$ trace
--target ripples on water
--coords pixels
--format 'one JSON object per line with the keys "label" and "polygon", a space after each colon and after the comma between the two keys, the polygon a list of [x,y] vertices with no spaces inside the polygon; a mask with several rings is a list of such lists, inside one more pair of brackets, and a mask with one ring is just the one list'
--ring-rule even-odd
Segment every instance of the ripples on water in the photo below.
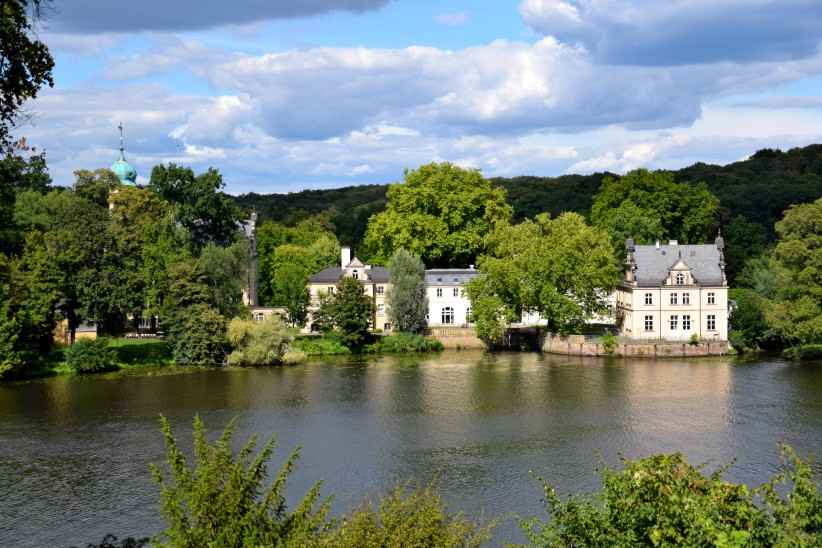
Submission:
{"label": "ripples on water", "polygon": [[[728,359],[637,361],[607,360],[522,354],[487,355],[470,352],[452,352],[433,357],[380,358],[364,362],[316,363],[298,367],[196,372],[180,375],[65,377],[0,386],[0,546],[65,546],[99,540],[108,531],[121,536],[154,534],[160,530],[156,491],[146,467],[164,456],[157,416],[166,413],[185,446],[189,446],[192,415],[199,412],[215,433],[233,416],[239,416],[238,441],[257,431],[263,437],[277,433],[280,449],[274,467],[293,446],[303,445],[303,458],[289,485],[297,497],[315,481],[324,480],[324,492],[335,494],[335,511],[343,511],[403,480],[437,481],[449,504],[472,515],[491,517],[512,511],[525,515],[540,513],[540,489],[528,471],[547,478],[565,492],[596,489],[599,481],[594,471],[600,459],[615,465],[621,455],[633,458],[657,452],[684,451],[692,461],[722,465],[736,459],[728,478],[753,484],[761,483],[778,468],[777,442],[786,441],[804,452],[822,453],[822,365],[767,360],[738,366]],[[509,520],[497,531],[500,539],[518,540],[516,525]]]}

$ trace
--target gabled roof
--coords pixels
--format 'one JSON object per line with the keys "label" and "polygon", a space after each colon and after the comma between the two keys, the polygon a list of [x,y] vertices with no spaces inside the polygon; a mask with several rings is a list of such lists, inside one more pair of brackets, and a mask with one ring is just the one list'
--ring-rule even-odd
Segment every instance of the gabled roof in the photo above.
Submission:
{"label": "gabled roof", "polygon": [[635,273],[637,285],[643,287],[659,286],[663,284],[672,269],[681,261],[688,267],[694,278],[700,285],[721,286],[724,282],[719,248],[712,244],[702,245],[661,245],[657,247],[653,245],[635,245],[634,257],[637,269]]}
{"label": "gabled roof", "polygon": [[346,267],[347,268],[364,268],[366,265],[363,263],[355,256],[349,263]]}

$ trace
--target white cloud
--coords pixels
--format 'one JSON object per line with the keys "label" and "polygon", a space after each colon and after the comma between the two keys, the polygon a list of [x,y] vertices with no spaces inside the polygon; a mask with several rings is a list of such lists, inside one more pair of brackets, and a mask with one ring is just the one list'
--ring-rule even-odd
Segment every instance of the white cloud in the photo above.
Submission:
{"label": "white cloud", "polygon": [[822,36],[822,3],[815,0],[521,0],[519,9],[525,23],[538,32],[556,37],[564,42],[583,44],[599,62],[664,66],[713,62],[726,60],[747,61],[807,58],[816,53]]}

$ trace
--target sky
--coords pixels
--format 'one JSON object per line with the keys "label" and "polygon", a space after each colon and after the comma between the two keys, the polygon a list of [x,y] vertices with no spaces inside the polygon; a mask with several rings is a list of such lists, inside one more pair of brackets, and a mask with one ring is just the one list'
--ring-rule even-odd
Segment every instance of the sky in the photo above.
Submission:
{"label": "sky", "polygon": [[213,166],[222,172],[228,193],[268,193],[399,181],[405,170],[436,160],[480,169],[485,176],[550,175],[683,167],[699,161],[723,164],[744,159],[760,148],[790,148],[822,141],[822,3],[818,0],[237,0],[145,0],[125,2],[106,0],[53,0],[36,31],[55,56],[55,84],[25,106],[31,117],[17,132],[47,154],[55,184],[71,184],[74,170],[106,167],[117,158],[119,122],[125,126],[127,159],[137,168],[140,183],[146,183],[153,165],[172,162],[189,166],[198,172]]}

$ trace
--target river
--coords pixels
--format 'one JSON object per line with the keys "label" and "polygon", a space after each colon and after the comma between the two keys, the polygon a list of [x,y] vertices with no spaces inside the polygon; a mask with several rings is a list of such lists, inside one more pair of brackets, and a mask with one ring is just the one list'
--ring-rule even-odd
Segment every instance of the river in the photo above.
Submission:
{"label": "river", "polygon": [[[562,494],[595,489],[599,483],[595,470],[600,460],[617,465],[620,455],[633,458],[659,452],[684,451],[693,462],[716,466],[735,461],[727,477],[753,485],[761,483],[779,468],[778,443],[784,441],[804,452],[822,453],[822,364],[797,364],[771,358],[740,364],[731,359],[611,360],[519,353],[446,352],[435,356],[405,356],[313,363],[295,367],[202,371],[168,375],[155,370],[82,377],[59,377],[0,386],[0,546],[84,546],[111,531],[119,536],[156,534],[162,527],[157,508],[158,493],[147,472],[148,463],[161,461],[164,454],[157,414],[167,415],[184,447],[190,447],[191,420],[198,412],[214,434],[232,417],[238,416],[238,440],[258,432],[264,438],[276,433],[279,447],[271,471],[295,445],[303,446],[303,457],[288,486],[291,497],[304,493],[314,481],[324,480],[324,493],[335,495],[334,512],[341,512],[403,480],[436,481],[448,504],[474,517],[541,513],[541,488],[528,471],[552,481]],[[520,539],[515,521],[506,518],[496,532],[496,542]]]}

